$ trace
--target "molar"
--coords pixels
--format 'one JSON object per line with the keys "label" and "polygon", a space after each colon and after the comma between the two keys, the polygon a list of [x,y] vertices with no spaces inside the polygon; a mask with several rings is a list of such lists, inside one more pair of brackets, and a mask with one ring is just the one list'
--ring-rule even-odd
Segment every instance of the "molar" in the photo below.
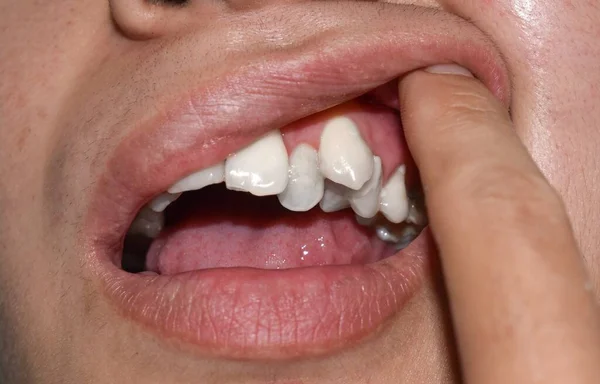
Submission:
{"label": "molar", "polygon": [[256,196],[276,195],[284,191],[288,181],[288,155],[279,130],[274,130],[236,153],[229,156],[225,162],[225,181],[227,189],[248,192]]}
{"label": "molar", "polygon": [[320,162],[320,170],[325,177],[337,183],[354,190],[359,190],[371,177],[373,173],[373,155],[371,150],[361,136],[357,126],[352,120],[344,116],[340,116],[332,119],[326,123],[320,138],[319,156]]}

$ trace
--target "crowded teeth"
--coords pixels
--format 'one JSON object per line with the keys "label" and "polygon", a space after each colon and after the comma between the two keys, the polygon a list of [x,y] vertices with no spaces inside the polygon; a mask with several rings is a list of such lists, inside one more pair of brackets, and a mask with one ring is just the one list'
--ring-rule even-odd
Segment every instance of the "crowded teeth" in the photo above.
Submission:
{"label": "crowded teeth", "polygon": [[164,227],[164,214],[161,212],[156,212],[146,207],[140,211],[134,220],[129,230],[130,234],[138,235],[142,235],[149,238],[156,238]]}
{"label": "crowded teeth", "polygon": [[380,195],[380,211],[391,223],[399,223],[403,221],[407,218],[409,209],[404,178],[405,172],[405,166],[401,165],[395,171],[382,189]]}
{"label": "crowded teeth", "polygon": [[225,165],[223,161],[217,164],[189,175],[179,181],[169,188],[168,192],[172,194],[180,193],[188,191],[201,189],[209,185],[221,183],[225,180]]}
{"label": "crowded teeth", "polygon": [[278,195],[279,202],[284,207],[292,211],[302,212],[307,211],[317,205],[322,198],[324,193],[324,179],[318,168],[318,155],[316,150],[308,144],[299,144],[293,151],[289,159],[289,179],[286,189]]}
{"label": "crowded teeth", "polygon": [[159,213],[165,211],[166,207],[178,198],[182,193],[174,193],[176,194],[168,193],[163,193],[152,200],[149,204],[150,209],[155,212]]}
{"label": "crowded teeth", "polygon": [[273,130],[258,140],[234,154],[230,155],[225,162],[225,179],[226,187],[231,190],[246,191],[256,196],[277,195],[285,190],[288,180],[288,155],[279,130]]}
{"label": "crowded teeth", "polygon": [[319,154],[320,164],[320,170],[325,177],[337,183],[354,190],[359,190],[371,177],[373,173],[373,155],[371,150],[361,136],[357,126],[351,119],[342,116],[334,118],[325,124],[320,140]]}
{"label": "crowded teeth", "polygon": [[354,212],[358,215],[366,219],[374,217],[379,212],[379,197],[382,186],[382,163],[380,158],[374,155],[373,160],[373,173],[371,178],[366,182],[362,188],[357,191],[353,191],[349,193],[349,202]]}
{"label": "crowded teeth", "polygon": [[330,180],[325,180],[323,197],[319,204],[321,209],[325,212],[335,212],[349,207],[350,203],[347,197],[347,187],[335,183]]}

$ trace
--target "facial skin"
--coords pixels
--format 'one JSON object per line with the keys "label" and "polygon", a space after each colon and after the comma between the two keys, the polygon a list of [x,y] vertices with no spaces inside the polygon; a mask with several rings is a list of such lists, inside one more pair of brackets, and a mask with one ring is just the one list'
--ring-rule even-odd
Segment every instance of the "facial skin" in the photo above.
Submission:
{"label": "facial skin", "polygon": [[[128,131],[127,123],[144,115],[134,107],[148,98],[165,98],[180,93],[192,82],[200,86],[260,54],[276,55],[278,46],[293,50],[296,43],[311,33],[310,23],[318,24],[319,18],[307,18],[306,30],[293,30],[293,18],[319,11],[318,3],[260,1],[194,2],[187,6],[150,8],[139,0],[64,0],[49,2],[0,0],[0,213],[0,382],[97,383],[124,382],[133,383],[218,383],[237,382],[260,383],[332,383],[453,382],[459,378],[442,285],[435,266],[409,304],[391,320],[385,331],[355,346],[323,358],[273,363],[239,362],[199,357],[174,344],[164,343],[118,316],[105,301],[93,279],[82,271],[81,245],[76,241],[93,184],[106,161],[106,154]],[[600,200],[597,150],[600,146],[600,109],[595,101],[599,98],[600,6],[593,2],[504,1],[411,1],[419,6],[439,8],[468,20],[490,37],[505,60],[512,88],[511,114],[517,131],[544,174],[563,197],[596,294],[600,294],[600,261],[597,249],[600,212],[593,203]],[[258,27],[250,21],[253,12],[264,12],[265,18],[291,34],[289,39],[267,23]],[[276,43],[261,50],[254,48],[268,36]],[[350,1],[346,7],[359,7]]]}

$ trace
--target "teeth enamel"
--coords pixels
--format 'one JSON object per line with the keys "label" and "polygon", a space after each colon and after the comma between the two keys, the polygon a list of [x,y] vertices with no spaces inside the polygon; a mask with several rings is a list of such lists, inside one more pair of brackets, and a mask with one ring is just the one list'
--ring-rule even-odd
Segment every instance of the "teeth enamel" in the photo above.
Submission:
{"label": "teeth enamel", "polygon": [[379,239],[386,242],[393,243],[396,250],[402,249],[409,245],[418,235],[420,231],[415,227],[411,225],[405,225],[399,228],[393,225],[388,226],[384,225],[378,225],[375,227],[375,231]]}
{"label": "teeth enamel", "polygon": [[302,212],[307,211],[317,205],[322,198],[324,193],[324,179],[318,168],[318,155],[316,150],[307,144],[299,144],[293,151],[289,160],[289,179],[286,189],[277,196],[282,206],[292,211]]}
{"label": "teeth enamel", "polygon": [[375,155],[373,158],[373,173],[371,178],[366,182],[362,188],[357,191],[350,192],[349,199],[351,207],[356,214],[364,218],[372,218],[379,212],[379,197],[382,186],[382,166],[381,159]]}
{"label": "teeth enamel", "polygon": [[217,164],[189,175],[176,183],[168,189],[168,192],[172,194],[201,189],[209,185],[216,184],[223,182],[225,178],[225,165],[223,161]]}
{"label": "teeth enamel", "polygon": [[153,211],[159,213],[165,211],[166,207],[178,198],[182,194],[180,193],[173,194],[169,193],[163,193],[152,200],[149,204],[149,208]]}
{"label": "teeth enamel", "polygon": [[320,140],[319,154],[320,162],[320,169],[325,177],[337,183],[354,190],[358,190],[371,178],[373,171],[373,166],[372,153],[369,147],[362,138],[358,129],[352,120],[346,117],[336,117],[325,124]]}
{"label": "teeth enamel", "polygon": [[287,152],[280,133],[278,130],[274,130],[248,146],[227,158],[225,165],[225,177],[226,187],[231,190],[241,191],[245,191],[257,196],[275,195],[281,193],[286,187],[288,180],[288,159]]}
{"label": "teeth enamel", "polygon": [[335,212],[349,207],[350,204],[346,195],[348,190],[345,186],[335,183],[330,180],[325,180],[324,194],[319,204],[321,209],[325,212]]}
{"label": "teeth enamel", "polygon": [[134,220],[128,232],[128,233],[132,234],[136,234],[143,235],[150,238],[156,238],[159,234],[164,226],[164,214],[161,212],[156,212],[146,207],[140,211]]}
{"label": "teeth enamel", "polygon": [[382,189],[380,195],[380,211],[391,223],[399,223],[403,221],[407,218],[409,208],[404,179],[405,171],[405,165],[400,165],[393,174]]}
{"label": "teeth enamel", "polygon": [[371,226],[377,221],[377,217],[375,216],[368,218],[362,217],[358,215],[355,215],[355,219],[359,225],[364,226]]}

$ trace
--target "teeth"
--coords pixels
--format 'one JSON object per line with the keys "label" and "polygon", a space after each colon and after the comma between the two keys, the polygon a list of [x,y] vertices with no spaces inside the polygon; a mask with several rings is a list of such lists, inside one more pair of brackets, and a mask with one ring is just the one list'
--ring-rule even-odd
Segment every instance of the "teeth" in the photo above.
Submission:
{"label": "teeth", "polygon": [[346,117],[337,117],[326,123],[321,136],[319,149],[320,169],[325,177],[337,183],[354,190],[358,190],[371,178],[373,171],[373,163],[371,150],[362,138],[358,129],[352,120]]}
{"label": "teeth", "polygon": [[324,194],[319,204],[321,208],[324,212],[335,212],[349,207],[350,203],[346,195],[348,190],[347,188],[342,185],[335,183],[330,180],[325,180],[325,185]]}
{"label": "teeth", "polygon": [[132,224],[129,230],[129,234],[138,234],[143,235],[150,238],[156,238],[161,231],[164,226],[164,214],[162,213],[156,212],[146,207],[139,212]]}
{"label": "teeth", "polygon": [[382,166],[381,159],[375,155],[373,158],[373,173],[371,178],[366,182],[362,188],[357,191],[350,192],[349,200],[352,208],[356,214],[364,218],[371,218],[375,216],[379,210],[379,197],[382,186]]}
{"label": "teeth", "polygon": [[380,198],[380,210],[385,217],[392,223],[399,223],[403,221],[407,218],[409,208],[404,179],[405,171],[405,166],[401,165],[396,170],[381,191]]}
{"label": "teeth", "polygon": [[168,189],[168,192],[172,194],[180,193],[193,190],[198,190],[212,184],[217,184],[223,182],[225,178],[225,167],[224,162],[220,162],[220,163],[189,175],[176,183]]}
{"label": "teeth", "polygon": [[355,219],[359,225],[364,226],[371,226],[377,221],[377,217],[375,216],[368,218],[362,217],[358,215],[355,215]]}
{"label": "teeth", "polygon": [[282,206],[292,211],[304,212],[309,210],[318,204],[324,194],[324,179],[318,168],[318,155],[316,150],[307,144],[299,144],[293,151],[290,157],[289,178],[286,189],[277,196]]}
{"label": "teeth", "polygon": [[406,220],[408,223],[412,223],[421,226],[427,225],[428,220],[425,212],[425,208],[422,201],[416,201],[411,199],[409,203],[409,207],[408,216]]}
{"label": "teeth", "polygon": [[375,231],[379,239],[383,241],[393,243],[396,250],[400,250],[407,247],[418,235],[420,231],[415,227],[411,225],[405,225],[400,228],[394,228],[393,225],[389,227],[384,225],[379,225],[375,227]]}
{"label": "teeth", "polygon": [[275,195],[283,192],[286,187],[288,179],[288,159],[287,152],[280,133],[277,129],[270,132],[245,148],[230,156],[225,163],[225,177],[226,187],[231,190],[245,191],[257,196]]}
{"label": "teeth", "polygon": [[180,193],[173,194],[169,193],[163,193],[152,200],[149,204],[150,209],[155,212],[159,213],[165,211],[166,207],[178,198],[182,194]]}
{"label": "teeth", "polygon": [[385,226],[377,226],[375,230],[377,235],[382,241],[394,243],[398,242],[398,237],[387,229]]}

